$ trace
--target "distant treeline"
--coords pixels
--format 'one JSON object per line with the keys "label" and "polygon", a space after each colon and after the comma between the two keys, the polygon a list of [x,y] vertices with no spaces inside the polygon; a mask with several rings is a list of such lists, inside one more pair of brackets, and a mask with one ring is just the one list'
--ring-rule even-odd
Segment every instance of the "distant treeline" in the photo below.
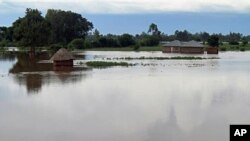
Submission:
{"label": "distant treeline", "polygon": [[116,35],[112,34],[102,35],[97,29],[93,30],[94,27],[93,24],[81,15],[70,11],[57,10],[51,9],[48,10],[44,17],[42,15],[40,11],[36,9],[26,9],[25,16],[16,20],[10,27],[0,27],[0,47],[7,46],[35,47],[44,46],[54,48],[64,47],[81,49],[85,48],[106,47],[123,47],[134,46],[137,48],[141,46],[155,46],[159,45],[160,41],[169,41],[176,40],[185,41],[194,40],[202,42],[205,44],[208,42],[210,46],[218,46],[222,43],[227,42],[232,45],[240,45],[238,44],[246,45],[250,40],[250,35],[244,36],[239,33],[234,33],[232,32],[226,35],[220,33],[211,35],[207,32],[191,33],[186,30],[182,31],[176,30],[173,35],[169,35],[159,30],[156,24],[152,23],[149,27],[146,32],[142,32],[141,34],[132,35],[127,33],[120,35]]}

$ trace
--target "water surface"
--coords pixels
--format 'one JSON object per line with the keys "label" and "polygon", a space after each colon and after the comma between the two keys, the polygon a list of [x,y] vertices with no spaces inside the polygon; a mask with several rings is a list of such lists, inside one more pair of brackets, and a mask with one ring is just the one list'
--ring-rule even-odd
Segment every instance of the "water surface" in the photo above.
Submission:
{"label": "water surface", "polygon": [[[196,55],[204,57],[220,57],[220,59],[206,60],[129,60],[140,65],[129,67],[114,67],[102,69],[76,69],[65,71],[55,71],[52,64],[36,63],[40,60],[49,59],[50,55],[46,54],[40,54],[35,59],[31,59],[25,54],[0,55],[0,140],[17,141],[80,141],[84,140],[99,141],[188,141],[229,141],[229,124],[250,124],[250,90],[250,52],[223,52],[218,55]],[[154,57],[181,56],[181,54],[164,54],[160,52],[104,52],[90,51],[76,54],[77,60],[73,63],[77,65],[79,61],[100,60],[115,57],[137,57],[146,56]]]}

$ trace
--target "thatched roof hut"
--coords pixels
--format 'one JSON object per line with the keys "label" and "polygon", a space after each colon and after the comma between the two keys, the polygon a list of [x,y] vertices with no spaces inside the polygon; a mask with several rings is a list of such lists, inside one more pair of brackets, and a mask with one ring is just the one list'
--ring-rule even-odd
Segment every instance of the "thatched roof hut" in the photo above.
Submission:
{"label": "thatched roof hut", "polygon": [[56,66],[73,66],[73,62],[74,58],[72,54],[66,49],[64,48],[59,49],[53,56],[52,56],[50,60],[54,62],[52,63]]}

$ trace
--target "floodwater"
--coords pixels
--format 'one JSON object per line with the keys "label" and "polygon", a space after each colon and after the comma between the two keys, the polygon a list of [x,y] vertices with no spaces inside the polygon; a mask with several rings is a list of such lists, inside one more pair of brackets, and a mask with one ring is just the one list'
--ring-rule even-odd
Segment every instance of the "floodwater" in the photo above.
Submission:
{"label": "floodwater", "polygon": [[0,55],[0,141],[7,141],[119,141],[229,141],[229,124],[250,124],[250,52],[222,52],[218,55],[195,55],[205,57],[217,57],[221,59],[205,60],[129,60],[139,65],[128,67],[114,67],[99,69],[93,69],[77,65],[79,61],[94,60],[106,60],[106,58],[120,57],[163,56],[182,56],[178,54],[164,54],[160,52],[96,52],[84,52],[76,54],[75,68],[64,71],[54,71],[52,64],[36,63],[41,60],[48,59],[52,55],[40,54],[34,60],[23,54]]}

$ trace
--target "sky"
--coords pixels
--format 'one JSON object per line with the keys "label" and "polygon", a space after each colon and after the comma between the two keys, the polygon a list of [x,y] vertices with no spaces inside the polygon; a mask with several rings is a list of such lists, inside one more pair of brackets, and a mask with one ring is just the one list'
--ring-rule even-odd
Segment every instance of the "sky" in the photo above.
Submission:
{"label": "sky", "polygon": [[9,26],[19,17],[24,16],[25,8],[38,8],[44,15],[48,9],[52,8],[55,9],[69,10],[81,14],[94,24],[94,27],[98,29],[103,34],[111,33],[114,34],[119,34],[126,33],[135,34],[147,31],[149,24],[153,23],[157,24],[159,29],[166,34],[173,34],[175,30],[183,30],[185,29],[193,33],[198,32],[206,31],[210,33],[221,33],[226,34],[230,32],[239,32],[245,35],[250,35],[250,0],[218,0],[214,1],[210,0],[0,0],[0,26]]}

